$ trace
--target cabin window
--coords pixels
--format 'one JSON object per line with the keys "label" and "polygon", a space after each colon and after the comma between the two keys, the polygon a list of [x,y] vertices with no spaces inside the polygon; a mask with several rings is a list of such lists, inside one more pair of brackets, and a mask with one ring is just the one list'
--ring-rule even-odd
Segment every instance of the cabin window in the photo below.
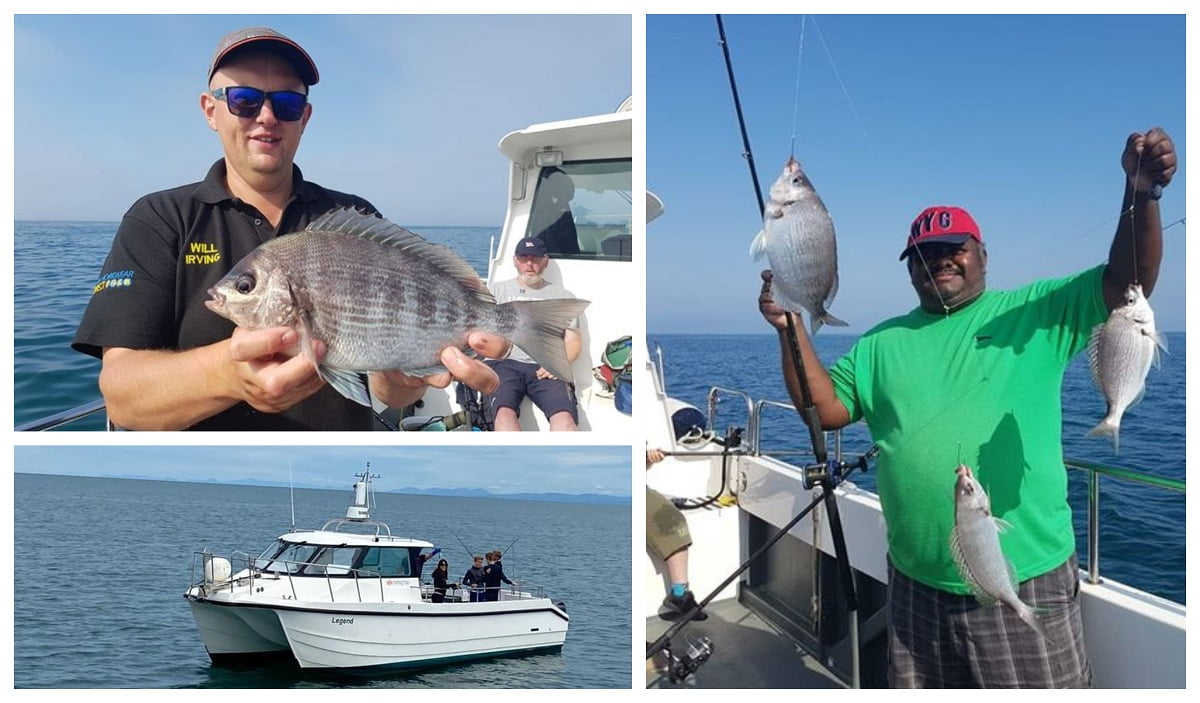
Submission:
{"label": "cabin window", "polygon": [[366,550],[359,567],[360,571],[375,573],[385,577],[410,577],[416,575],[411,568],[411,561],[408,548],[380,548],[374,547]]}
{"label": "cabin window", "polygon": [[632,261],[632,192],[631,159],[564,162],[561,166],[541,169],[537,178],[533,202],[525,236],[540,238],[545,242],[550,256],[555,259]]}
{"label": "cabin window", "polygon": [[357,549],[348,547],[327,547],[320,550],[311,560],[310,565],[305,568],[303,573],[307,575],[319,575],[342,576],[350,574],[351,569]]}
{"label": "cabin window", "polygon": [[[263,571],[282,573],[299,573],[303,566],[313,560],[314,554],[320,548],[314,545],[296,544],[288,544],[273,557],[262,567]],[[264,560],[260,558],[260,563]]]}

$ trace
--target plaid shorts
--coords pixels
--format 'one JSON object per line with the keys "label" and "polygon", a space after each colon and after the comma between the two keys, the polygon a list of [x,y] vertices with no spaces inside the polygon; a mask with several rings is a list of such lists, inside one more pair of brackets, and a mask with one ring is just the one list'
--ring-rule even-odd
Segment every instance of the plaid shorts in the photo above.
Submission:
{"label": "plaid shorts", "polygon": [[889,562],[889,683],[895,688],[1090,688],[1093,677],[1084,644],[1079,599],[1079,574],[1075,555],[1052,571],[1019,584],[1019,599],[1036,610],[1050,640],[1044,640],[1007,605],[980,606],[974,597],[953,594],[918,583],[895,570]]}

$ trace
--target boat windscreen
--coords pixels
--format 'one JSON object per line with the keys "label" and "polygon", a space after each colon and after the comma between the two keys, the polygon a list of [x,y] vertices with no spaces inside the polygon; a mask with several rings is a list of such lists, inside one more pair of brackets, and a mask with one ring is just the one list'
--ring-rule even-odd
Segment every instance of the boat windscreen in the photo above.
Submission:
{"label": "boat windscreen", "polygon": [[546,243],[548,254],[555,259],[632,261],[632,192],[631,159],[600,160],[565,162],[561,166],[544,168],[539,174],[525,237],[537,237]]}

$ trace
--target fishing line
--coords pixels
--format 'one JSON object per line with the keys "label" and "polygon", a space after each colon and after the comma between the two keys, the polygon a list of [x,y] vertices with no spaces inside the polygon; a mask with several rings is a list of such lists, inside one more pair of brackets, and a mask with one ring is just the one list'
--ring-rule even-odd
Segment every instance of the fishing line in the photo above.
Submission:
{"label": "fishing line", "polygon": [[795,86],[790,155],[794,160],[795,154],[796,137],[798,117],[798,108],[801,84],[800,75],[802,62],[804,39],[804,33],[807,15],[802,15],[796,65],[796,81]]}
{"label": "fishing line", "polygon": [[1134,286],[1139,284],[1138,275],[1136,223],[1135,218],[1138,178],[1140,174],[1140,166],[1142,157],[1145,147],[1145,136],[1143,136],[1142,148],[1138,150],[1133,185],[1129,210],[1130,234],[1133,281]]}

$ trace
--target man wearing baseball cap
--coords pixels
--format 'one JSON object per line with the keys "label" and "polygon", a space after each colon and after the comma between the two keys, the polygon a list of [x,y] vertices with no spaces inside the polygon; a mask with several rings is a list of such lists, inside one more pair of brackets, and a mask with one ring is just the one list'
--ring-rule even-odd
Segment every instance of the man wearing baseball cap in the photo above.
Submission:
{"label": "man wearing baseball cap", "polygon": [[[1121,159],[1125,180],[1121,217],[1104,266],[1008,291],[986,290],[987,253],[980,224],[962,207],[938,205],[924,209],[912,222],[901,255],[920,304],[916,309],[871,328],[827,373],[799,322],[796,326],[804,369],[824,431],[864,419],[878,448],[877,487],[887,526],[890,682],[897,687],[1088,687],[1092,672],[1083,643],[1074,534],[1062,453],[1061,383],[1067,364],[1088,345],[1090,331],[1124,303],[1125,286],[1136,279],[1148,297],[1155,285],[1162,256],[1162,226],[1157,198],[1175,175],[1177,157],[1170,137],[1158,128],[1128,136]],[[967,464],[990,495],[992,514],[1010,524],[1003,538],[1005,556],[1011,561],[1021,600],[1033,608],[1048,635],[1045,640],[1010,607],[981,607],[955,564],[949,544],[954,524],[955,466]],[[796,407],[806,406],[784,331],[788,314],[770,299],[770,272],[764,271],[759,311],[780,334],[785,379]]]}
{"label": "man wearing baseball cap", "polygon": [[[374,214],[375,208],[361,197],[330,190],[305,179],[293,160],[313,111],[308,92],[320,79],[314,60],[297,42],[270,28],[252,27],[222,36],[207,67],[206,85],[198,100],[205,121],[218,136],[223,152],[202,181],[150,194],[137,201],[124,216],[72,345],[77,350],[103,359],[99,382],[111,423],[130,429],[268,430],[273,429],[367,430],[374,425],[372,410],[345,398],[322,381],[311,363],[293,349],[300,336],[291,328],[244,330],[204,308],[205,293],[248,253],[275,236],[296,232],[329,210],[350,206]],[[397,372],[377,372],[368,378],[373,395],[387,406],[402,407],[420,398],[425,382],[446,385],[445,375],[415,380]],[[452,374],[483,390],[491,390],[498,382],[492,370],[452,348],[441,357]],[[478,334],[471,342],[482,354],[497,353],[506,342]],[[314,351],[324,354],[319,340]]]}
{"label": "man wearing baseball cap", "polygon": [[[503,358],[487,360],[499,377],[499,388],[489,400],[494,414],[494,429],[498,431],[519,431],[520,405],[527,395],[546,417],[551,431],[573,431],[577,429],[577,406],[572,379],[557,379],[519,347],[511,346]],[[538,300],[575,298],[563,285],[547,280],[543,275],[550,263],[546,242],[536,237],[526,237],[517,242],[513,256],[517,277],[494,282],[490,288],[498,303],[520,300]],[[581,352],[582,341],[576,320],[563,332],[568,362],[574,362]]]}

